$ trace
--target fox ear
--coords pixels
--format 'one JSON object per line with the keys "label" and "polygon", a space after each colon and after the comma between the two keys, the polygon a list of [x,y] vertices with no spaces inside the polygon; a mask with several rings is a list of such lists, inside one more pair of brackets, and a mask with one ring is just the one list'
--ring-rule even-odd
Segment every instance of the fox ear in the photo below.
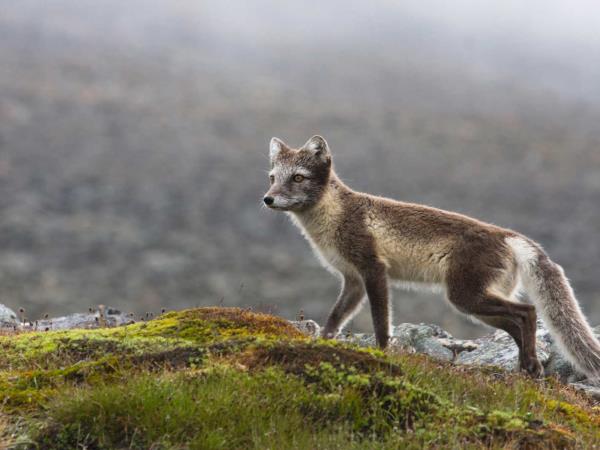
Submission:
{"label": "fox ear", "polygon": [[316,157],[318,157],[324,161],[330,160],[330,150],[327,141],[323,137],[319,135],[315,135],[308,140],[304,145],[302,149],[306,150],[312,153]]}
{"label": "fox ear", "polygon": [[272,160],[283,150],[288,148],[286,144],[283,141],[276,137],[273,137],[270,142],[270,159]]}

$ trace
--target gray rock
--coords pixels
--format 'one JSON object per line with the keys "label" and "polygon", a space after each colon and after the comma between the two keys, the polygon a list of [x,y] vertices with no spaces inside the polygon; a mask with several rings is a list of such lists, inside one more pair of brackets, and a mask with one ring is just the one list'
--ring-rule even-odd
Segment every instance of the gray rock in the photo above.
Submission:
{"label": "gray rock", "polygon": [[[454,359],[455,352],[442,343],[442,339],[448,341],[453,339],[451,335],[437,325],[404,323],[393,328],[389,344],[393,348],[401,348],[406,351],[423,353],[442,360],[451,361]],[[376,346],[376,340],[374,334],[364,333],[347,334],[343,333],[337,338],[347,342],[354,343],[361,346]]]}
{"label": "gray rock", "polygon": [[478,365],[495,365],[510,370],[517,368],[518,358],[518,350],[512,338],[502,331],[497,331],[491,335],[475,340],[478,345],[477,349],[471,352],[459,354],[455,361],[457,364]]}
{"label": "gray rock", "polygon": [[[455,355],[463,351],[470,351],[478,346],[472,341],[455,340],[450,334],[437,325],[431,324],[416,324],[404,323],[393,328],[389,344],[392,348],[401,348],[405,351],[423,353],[442,360],[449,361],[454,360]],[[376,340],[374,334],[368,333],[356,333],[342,332],[336,338],[340,340],[366,347],[372,347],[376,346]],[[292,321],[291,323],[298,328],[304,331],[304,324],[300,321]]]}
{"label": "gray rock", "polygon": [[365,347],[376,347],[376,340],[374,334],[364,333],[357,333],[355,334],[346,335],[344,334],[338,336],[338,339],[357,344],[357,345]]}
{"label": "gray rock", "polygon": [[392,328],[392,336],[404,337],[409,340],[419,339],[425,337],[432,337],[453,339],[452,335],[437,325],[420,323],[420,324],[403,323]]}
{"label": "gray rock", "polygon": [[[556,374],[562,382],[569,383],[576,383],[586,379],[586,377],[575,369],[572,364],[567,361],[557,347],[548,331],[546,335],[541,337],[541,338],[546,340],[550,345],[550,357],[545,367],[545,371],[546,375]],[[596,337],[600,338],[600,325],[592,329]],[[541,339],[539,335],[537,339]]]}
{"label": "gray rock", "polygon": [[316,338],[320,336],[321,327],[313,320],[299,320],[297,321],[290,321],[291,324],[300,331],[308,335]]}
{"label": "gray rock", "polygon": [[17,314],[11,309],[0,303],[0,328],[4,327],[8,327],[12,328],[18,324]]}
{"label": "gray rock", "polygon": [[442,344],[438,339],[452,339],[451,335],[436,325],[403,323],[397,326],[393,327],[391,344],[397,346],[414,349],[417,353],[423,353],[436,358],[447,361],[452,361],[454,358],[454,352]]}
{"label": "gray rock", "polygon": [[587,384],[583,383],[570,383],[570,387],[571,386],[577,390],[582,392],[594,399],[596,400],[600,400],[600,387]]}
{"label": "gray rock", "polygon": [[133,322],[132,318],[113,308],[105,307],[102,312],[81,313],[77,313],[55,318],[38,320],[30,324],[27,324],[24,328],[43,330],[59,330],[81,328],[90,329],[104,327],[113,327],[127,324]]}
{"label": "gray rock", "polygon": [[547,375],[556,375],[562,382],[569,383],[579,382],[585,379],[586,376],[576,371],[572,364],[568,362],[560,352],[555,344],[552,344],[550,348],[550,357],[547,363],[544,367],[545,373]]}
{"label": "gray rock", "polygon": [[417,352],[426,354],[441,360],[450,361],[454,360],[454,352],[446,347],[435,338],[426,338],[421,340],[417,341],[413,347]]}
{"label": "gray rock", "polygon": [[[510,370],[516,370],[518,367],[518,360],[519,350],[511,336],[501,330],[497,330],[491,334],[475,340],[478,348],[470,352],[463,352],[459,354],[455,361],[457,364],[480,365],[495,365]],[[549,333],[543,326],[540,320],[538,321],[537,344],[536,346],[538,358],[545,367],[550,360],[551,350],[551,345],[549,342]]]}
{"label": "gray rock", "polygon": [[456,355],[464,351],[470,352],[478,348],[478,344],[471,340],[464,340],[449,338],[438,338],[439,343],[450,350]]}

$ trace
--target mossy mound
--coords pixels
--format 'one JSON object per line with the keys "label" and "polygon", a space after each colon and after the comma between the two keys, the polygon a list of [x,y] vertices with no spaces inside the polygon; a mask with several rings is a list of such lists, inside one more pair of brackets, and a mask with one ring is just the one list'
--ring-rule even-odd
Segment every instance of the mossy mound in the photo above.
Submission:
{"label": "mossy mound", "polygon": [[202,308],[168,313],[155,320],[122,327],[101,329],[36,332],[0,336],[0,403],[7,407],[37,408],[39,402],[54,394],[57,387],[67,384],[89,383],[122,377],[126,378],[133,372],[152,370],[162,370],[200,365],[209,352],[223,352],[224,348],[239,349],[254,341],[283,340],[294,338],[301,339],[303,335],[283,319],[268,315],[254,313],[236,308]]}
{"label": "mossy mound", "polygon": [[363,373],[380,371],[386,374],[397,376],[402,374],[401,366],[385,358],[384,353],[373,349],[355,348],[342,345],[334,341],[319,340],[315,342],[279,341],[252,348],[245,363],[252,368],[259,368],[276,365],[289,373],[298,375],[305,374],[307,367],[317,367],[323,364],[328,364],[337,369],[343,370],[348,369]]}
{"label": "mossy mound", "polygon": [[389,355],[375,349],[367,350],[331,341],[310,340],[281,318],[234,308],[201,308],[166,314],[155,320],[117,328],[27,333],[0,337],[0,405],[0,441],[5,447],[61,449],[81,448],[98,449],[129,448],[145,449],[268,448],[586,448],[600,441],[600,412],[584,398],[550,380],[536,383],[519,375],[476,369],[458,368],[417,355],[399,354]]}
{"label": "mossy mound", "polygon": [[0,362],[0,370],[35,368],[54,368],[69,365],[82,360],[95,359],[109,354],[128,355],[136,355],[172,349],[182,345],[212,345],[233,339],[280,339],[302,338],[303,335],[283,319],[270,315],[254,313],[236,308],[199,308],[165,314],[154,320],[116,328],[37,332],[0,336],[0,351],[4,355]]}

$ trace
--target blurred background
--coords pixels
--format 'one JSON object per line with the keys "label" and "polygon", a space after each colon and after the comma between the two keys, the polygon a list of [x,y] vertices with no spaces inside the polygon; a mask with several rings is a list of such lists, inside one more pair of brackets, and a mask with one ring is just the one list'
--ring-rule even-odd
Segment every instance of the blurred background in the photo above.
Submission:
{"label": "blurred background", "polygon": [[[268,141],[274,135],[297,147],[314,134],[323,134],[331,145],[338,173],[354,189],[453,210],[520,231],[541,242],[554,260],[563,265],[591,322],[600,324],[600,7],[595,1],[377,1],[333,0],[329,1],[59,0],[0,0],[0,302],[14,309],[25,307],[29,317],[79,312],[100,303],[136,313],[202,305],[247,306],[293,318],[300,312],[322,323],[337,294],[338,281],[318,265],[307,244],[285,215],[260,208],[267,187]],[[462,338],[486,332],[453,311],[438,295],[394,291],[395,322],[434,322]],[[369,315],[365,311],[351,324],[353,330],[371,330]]]}

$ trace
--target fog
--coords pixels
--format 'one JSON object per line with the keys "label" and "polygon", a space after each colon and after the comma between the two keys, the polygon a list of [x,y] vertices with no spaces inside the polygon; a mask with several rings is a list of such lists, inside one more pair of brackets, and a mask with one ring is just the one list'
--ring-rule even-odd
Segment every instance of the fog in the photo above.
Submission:
{"label": "fog", "polygon": [[[600,282],[596,265],[600,257],[600,130],[600,6],[590,1],[510,1],[328,2],[224,1],[108,0],[6,1],[0,2],[0,302],[14,308],[25,307],[29,317],[78,311],[102,303],[135,313],[210,304],[243,305],[292,317],[300,311],[322,323],[335,298],[338,281],[319,266],[304,240],[284,216],[261,208],[260,199],[267,186],[267,145],[273,134],[297,146],[316,133],[324,134],[332,147],[336,168],[346,182],[357,189],[454,210],[521,231],[538,240],[565,269],[591,321],[600,324]],[[395,291],[395,321],[435,322],[464,337],[485,332],[452,311],[439,296]],[[370,330],[368,314],[361,314],[351,327]]]}

